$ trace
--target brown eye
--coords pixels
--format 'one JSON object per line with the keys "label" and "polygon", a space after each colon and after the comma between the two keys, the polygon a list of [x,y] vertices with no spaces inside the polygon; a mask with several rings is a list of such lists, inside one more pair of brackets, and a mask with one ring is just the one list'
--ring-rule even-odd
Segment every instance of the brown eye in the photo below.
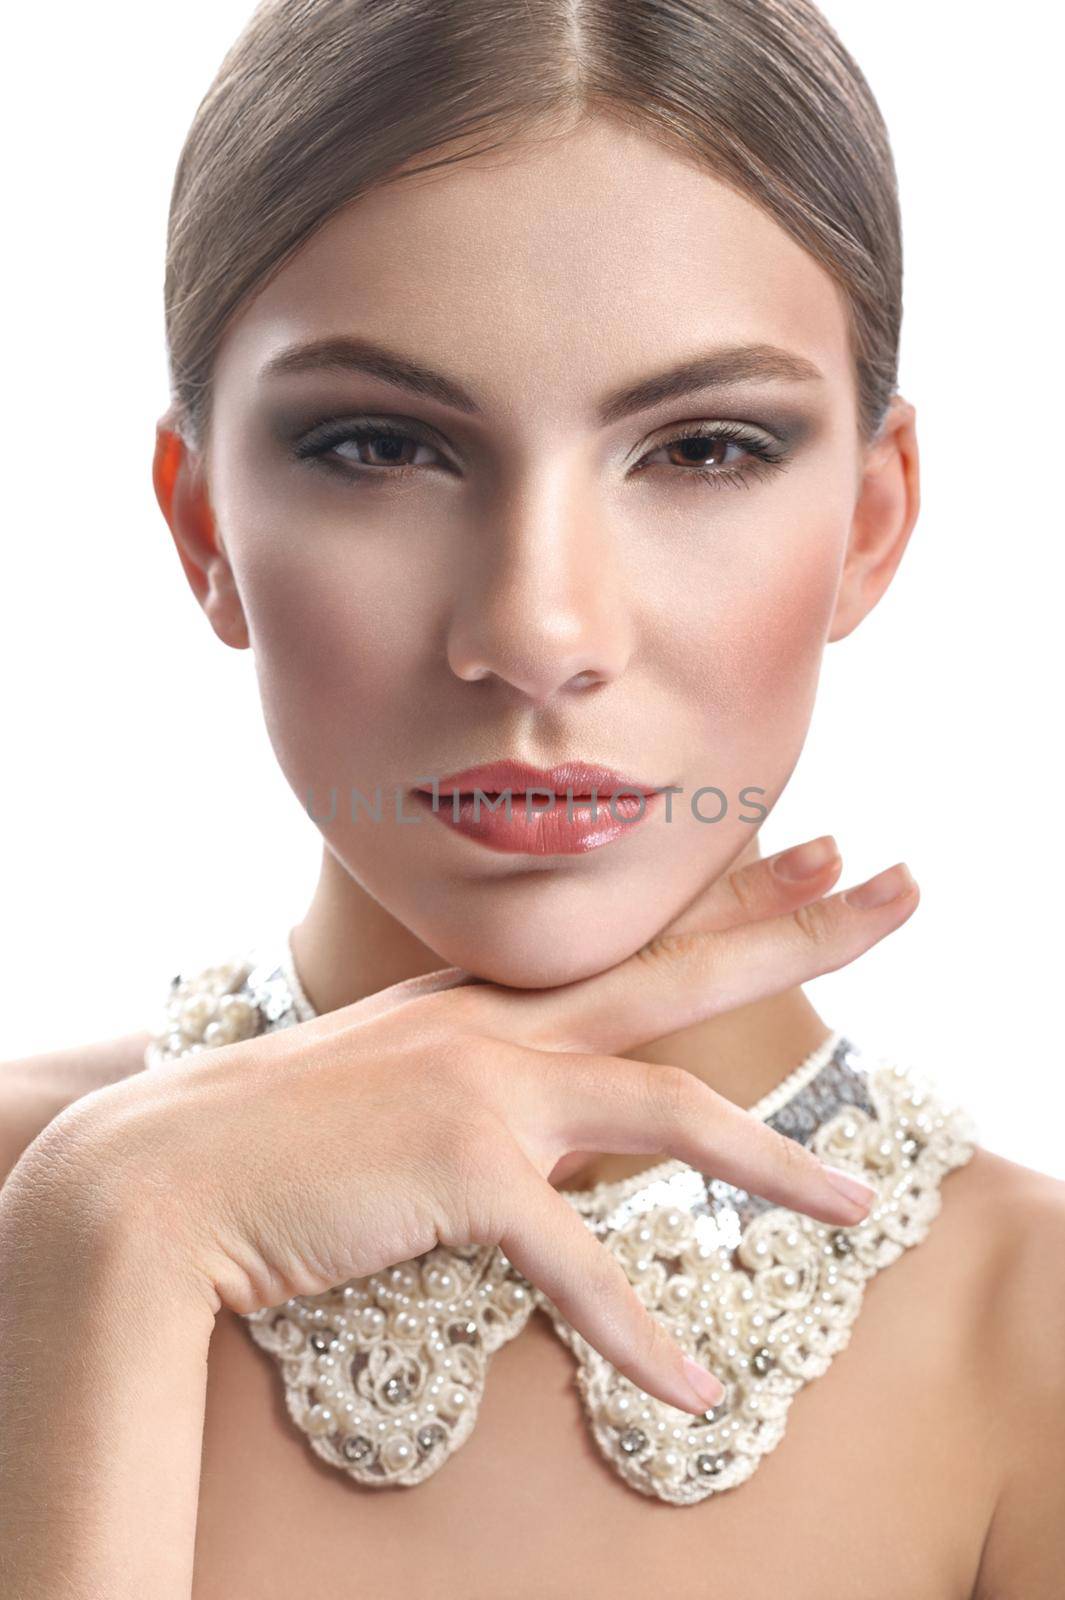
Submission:
{"label": "brown eye", "polygon": [[725,465],[731,448],[739,448],[734,440],[718,435],[692,435],[679,438],[662,447],[670,456],[673,464],[683,466],[702,466],[717,467]]}
{"label": "brown eye", "polygon": [[787,446],[743,424],[722,422],[702,426],[664,439],[640,460],[637,470],[642,472],[652,468],[665,475],[666,480],[689,481],[715,486],[736,485],[748,486],[755,477],[782,465],[790,458]]}
{"label": "brown eye", "polygon": [[[350,437],[337,443],[333,448],[335,453],[343,459],[349,459],[356,465],[375,467],[409,466],[414,464],[417,451],[421,448],[428,448],[419,440],[408,434],[386,431],[357,433],[353,429]],[[345,451],[354,451],[353,455],[346,455]]]}
{"label": "brown eye", "polygon": [[294,444],[293,452],[297,459],[309,461],[312,465],[366,485],[392,484],[409,479],[427,467],[452,470],[445,457],[416,424],[401,425],[372,418],[353,419],[331,418],[325,420]]}

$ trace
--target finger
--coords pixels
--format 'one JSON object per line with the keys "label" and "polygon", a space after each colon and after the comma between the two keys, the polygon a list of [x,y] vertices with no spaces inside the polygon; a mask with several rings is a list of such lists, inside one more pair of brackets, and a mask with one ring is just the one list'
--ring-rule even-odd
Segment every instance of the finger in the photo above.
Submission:
{"label": "finger", "polygon": [[347,1009],[352,1013],[351,1021],[369,1020],[417,1000],[453,990],[480,986],[491,987],[490,981],[457,966],[449,966],[402,980],[359,1001]]}
{"label": "finger", "polygon": [[[833,836],[825,835],[728,873],[693,901],[664,932],[708,931],[790,910],[824,894],[837,878],[842,866]],[[486,1026],[490,1022],[500,1035],[517,1041],[530,1038],[530,1016],[524,1005],[525,990],[520,996],[458,966],[448,966],[404,980],[302,1025],[308,1030],[330,1035],[344,1027],[381,1016],[401,1006],[454,989],[480,987],[486,990],[480,1006]],[[519,998],[520,1010],[515,1011],[514,998]]]}
{"label": "finger", "polygon": [[[323,1012],[297,1025],[308,1042],[317,1037],[331,1037],[347,1029],[372,1020],[397,1009],[454,989],[472,988],[477,986],[492,987],[489,981],[459,967],[452,966],[438,969],[403,980],[349,1004]],[[286,1054],[288,1048],[281,1034],[287,1030],[262,1036],[264,1047],[269,1039],[276,1040],[279,1053]]]}
{"label": "finger", "polygon": [[660,933],[671,935],[685,932],[718,930],[789,911],[827,893],[838,878],[842,865],[836,840],[830,833],[727,872],[702,892]]}
{"label": "finger", "polygon": [[[825,835],[729,872],[704,891],[658,936],[717,931],[774,915],[782,915],[823,896],[838,879],[842,864],[834,836]],[[571,986],[556,986],[547,991],[522,991],[519,996],[501,986],[490,986],[478,1004],[478,1019],[486,1029],[514,1042],[551,1044],[551,1027],[557,1012],[549,1005],[545,1010],[536,1004],[542,995],[549,999]],[[547,1035],[538,1032],[541,1020],[547,1021]],[[390,993],[402,991],[404,985],[397,985]],[[446,973],[459,973],[461,969],[451,968]]]}
{"label": "finger", "polygon": [[[605,972],[529,998],[527,1037],[550,1048],[617,1055],[711,1017],[789,988],[847,964],[904,923],[916,908],[920,894],[904,863],[900,863],[862,885],[800,907],[789,913],[720,931],[657,936],[630,958]],[[863,891],[868,898],[887,892],[892,898],[873,905],[862,904]]]}
{"label": "finger", "polygon": [[723,1396],[723,1384],[692,1361],[694,1372],[705,1372],[706,1392],[695,1393],[684,1363],[690,1359],[641,1301],[619,1260],[598,1240],[572,1206],[526,1161],[517,1159],[513,1181],[507,1185],[507,1201],[520,1221],[499,1231],[499,1245],[504,1255],[531,1283],[543,1291],[567,1322],[624,1375],[646,1393],[685,1411],[701,1414]]}
{"label": "finger", "polygon": [[[538,1067],[523,1077],[521,1130],[511,1127],[527,1155],[550,1176],[561,1156],[576,1150],[632,1154],[657,1154],[677,1158],[708,1177],[719,1178],[746,1191],[828,1223],[850,1226],[864,1218],[876,1191],[864,1184],[865,1199],[847,1198],[826,1175],[826,1166],[815,1153],[723,1096],[684,1068],[620,1057],[534,1052]],[[539,1092],[539,1102],[531,1105],[525,1097]]]}

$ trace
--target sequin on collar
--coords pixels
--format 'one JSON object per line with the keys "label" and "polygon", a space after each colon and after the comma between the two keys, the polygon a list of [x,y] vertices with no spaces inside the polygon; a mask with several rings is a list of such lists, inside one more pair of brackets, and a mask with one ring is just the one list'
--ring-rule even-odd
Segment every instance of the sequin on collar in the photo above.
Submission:
{"label": "sequin on collar", "polygon": [[[822,1223],[671,1159],[631,1178],[563,1194],[621,1263],[644,1303],[682,1346],[726,1383],[720,1404],[697,1418],[641,1391],[586,1341],[496,1247],[442,1248],[316,1296],[298,1297],[243,1317],[252,1339],[278,1362],[289,1414],[318,1456],[366,1487],[415,1486],[441,1468],[473,1431],[492,1353],[520,1333],[535,1310],[542,1309],[575,1359],[577,1385],[593,1438],[606,1461],[633,1490],[676,1504],[692,1504],[744,1482],[782,1438],[792,1398],[848,1344],[868,1279],[925,1237],[940,1208],[941,1178],[973,1156],[978,1134],[966,1110],[942,1102],[931,1085],[906,1068],[867,1055],[837,1031],[750,1111],[835,1166],[852,1170],[874,1186],[878,1195],[867,1218],[851,1228]],[[316,1015],[302,989],[285,936],[242,957],[177,973],[144,1060],[149,1069],[175,1057],[307,1020]]]}

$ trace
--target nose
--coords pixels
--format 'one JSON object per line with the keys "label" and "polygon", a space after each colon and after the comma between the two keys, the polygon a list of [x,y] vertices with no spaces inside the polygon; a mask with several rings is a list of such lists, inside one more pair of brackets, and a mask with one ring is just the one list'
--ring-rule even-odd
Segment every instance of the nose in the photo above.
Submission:
{"label": "nose", "polygon": [[577,690],[613,680],[624,671],[632,650],[631,621],[617,541],[602,511],[589,512],[587,495],[568,487],[565,473],[497,500],[477,538],[470,542],[470,562],[457,575],[446,650],[453,673],[465,681],[496,679],[535,703],[545,702],[562,689]]}

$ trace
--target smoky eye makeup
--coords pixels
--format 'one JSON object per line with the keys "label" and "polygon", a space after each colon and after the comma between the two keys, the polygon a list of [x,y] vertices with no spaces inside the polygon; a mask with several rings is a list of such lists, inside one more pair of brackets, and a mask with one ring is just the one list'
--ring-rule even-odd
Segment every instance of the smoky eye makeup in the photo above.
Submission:
{"label": "smoky eye makeup", "polygon": [[291,442],[292,453],[300,460],[320,459],[327,452],[344,443],[400,446],[404,442],[419,444],[444,459],[444,447],[435,431],[420,423],[416,419],[366,413],[355,413],[348,415],[331,415],[317,422]]}
{"label": "smoky eye makeup", "polygon": [[[622,463],[630,477],[694,482],[719,487],[744,485],[786,467],[816,431],[816,420],[809,410],[778,406],[720,406],[718,413],[710,407],[699,414],[658,426],[625,453]],[[305,405],[297,411],[280,411],[270,418],[269,431],[290,462],[349,485],[372,488],[405,483],[427,472],[461,475],[462,468],[439,431],[415,417],[382,412],[312,409]]]}

